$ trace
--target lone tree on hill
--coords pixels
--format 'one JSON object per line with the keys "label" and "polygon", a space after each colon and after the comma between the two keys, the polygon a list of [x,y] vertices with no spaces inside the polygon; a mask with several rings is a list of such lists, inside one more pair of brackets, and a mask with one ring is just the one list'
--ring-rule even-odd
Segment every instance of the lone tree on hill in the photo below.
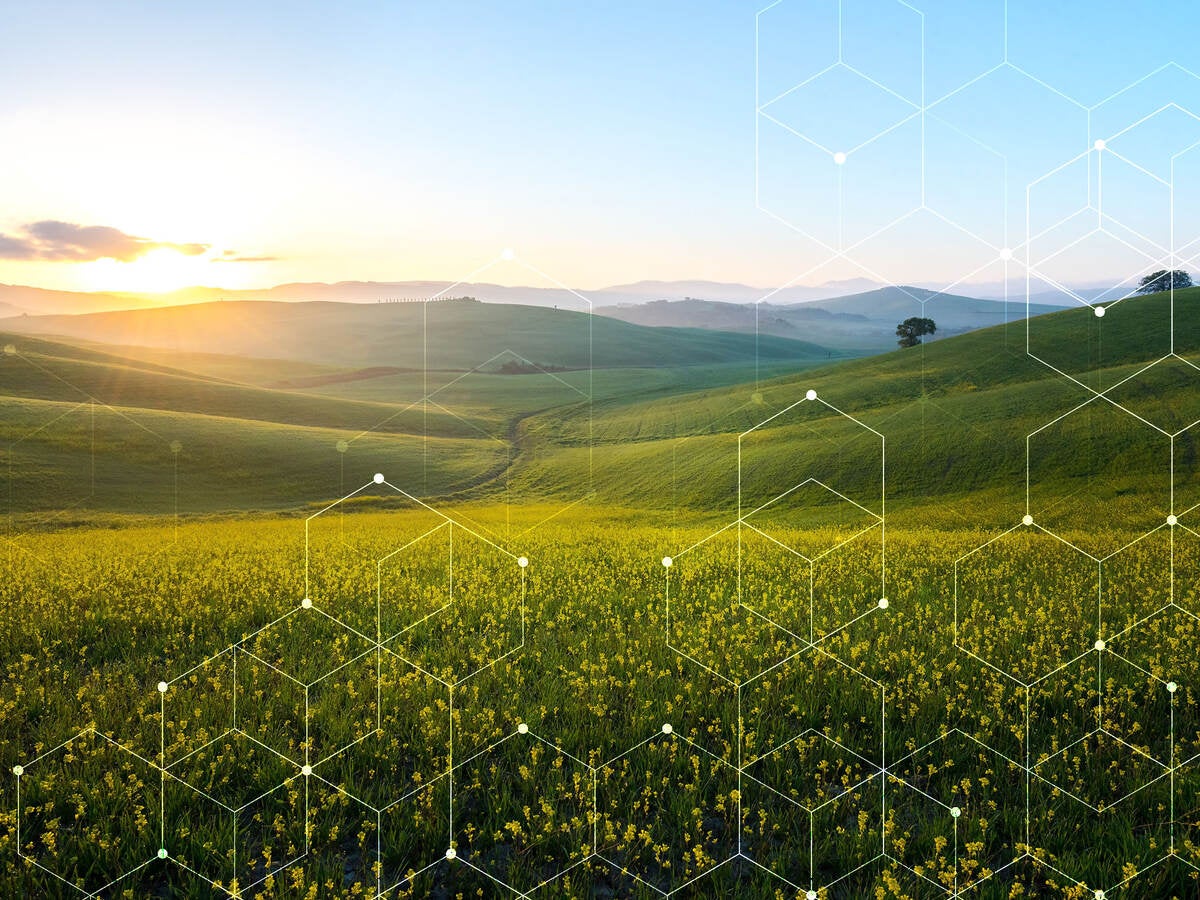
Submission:
{"label": "lone tree on hill", "polygon": [[1181,289],[1193,287],[1193,282],[1188,272],[1181,270],[1158,270],[1146,276],[1141,279],[1137,293],[1142,294],[1158,293],[1174,289]]}
{"label": "lone tree on hill", "polygon": [[896,333],[899,339],[897,343],[901,347],[912,347],[922,343],[921,336],[934,334],[936,330],[936,325],[933,319],[920,317],[910,317],[897,326]]}

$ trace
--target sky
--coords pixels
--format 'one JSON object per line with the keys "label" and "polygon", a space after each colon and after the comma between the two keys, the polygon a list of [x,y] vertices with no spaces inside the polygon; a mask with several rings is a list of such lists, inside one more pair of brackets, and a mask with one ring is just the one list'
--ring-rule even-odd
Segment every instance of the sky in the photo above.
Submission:
{"label": "sky", "polygon": [[530,283],[530,267],[494,263],[505,248],[553,280],[585,289],[648,279],[709,279],[770,287],[856,278],[949,287],[1032,279],[1051,284],[1111,283],[1200,258],[1199,204],[1200,78],[1186,70],[1200,12],[1191,2],[1046,4],[1032,0],[784,0],[764,10],[765,2],[446,2],[433,3],[17,3],[7,11],[0,99],[0,282],[79,290],[168,290],[192,284],[250,288],[292,281],[459,279]]}

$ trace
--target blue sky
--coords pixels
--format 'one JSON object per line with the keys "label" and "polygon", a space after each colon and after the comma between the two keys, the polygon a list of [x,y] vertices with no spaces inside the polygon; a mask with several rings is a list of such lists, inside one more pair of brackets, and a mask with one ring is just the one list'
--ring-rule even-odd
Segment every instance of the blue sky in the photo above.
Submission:
{"label": "blue sky", "polygon": [[[1199,152],[1170,157],[1200,139],[1197,119],[1170,108],[1113,142],[1121,158],[1104,170],[1088,147],[1172,102],[1200,116],[1200,80],[1179,69],[1166,69],[1099,107],[1087,110],[1172,60],[1187,67],[1200,13],[1188,2],[1125,4],[863,0],[787,0],[759,14],[765,3],[725,3],[150,4],[29,4],[8,14],[0,122],[5,202],[0,231],[16,249],[0,260],[0,281],[75,288],[146,288],[196,282],[246,286],[293,280],[456,278],[469,274],[507,247],[559,280],[585,288],[646,278],[700,278],[772,285],[863,277],[944,285],[997,281],[1028,260],[1045,280],[1076,283],[1126,277],[1175,249],[1185,261],[1197,254],[1180,235],[1197,223],[1158,210],[1160,193],[1191,194]],[[208,245],[194,257],[162,247],[144,258],[62,261],[26,239],[25,226],[46,220],[109,227],[154,243]],[[1103,193],[1121,213],[1116,234],[1088,232],[1102,214],[1068,217]],[[1030,220],[1057,227],[1026,246],[1026,185],[1081,154],[1086,158],[1041,182],[1031,195]],[[756,102],[765,103],[837,62],[840,45],[843,64],[756,113]],[[529,281],[525,269],[487,271],[496,281]],[[1014,250],[1008,269],[995,263],[1002,247]],[[826,151],[852,151],[840,167]]]}

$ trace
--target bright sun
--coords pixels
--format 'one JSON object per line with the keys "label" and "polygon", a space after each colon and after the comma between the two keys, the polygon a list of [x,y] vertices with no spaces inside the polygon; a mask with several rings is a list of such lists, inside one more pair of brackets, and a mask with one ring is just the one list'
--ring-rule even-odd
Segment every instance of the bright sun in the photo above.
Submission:
{"label": "bright sun", "polygon": [[88,264],[85,279],[90,290],[141,293],[163,293],[198,284],[203,284],[210,264],[204,257],[188,256],[170,248],[158,248],[147,253],[133,262],[119,262],[109,259],[99,260]]}

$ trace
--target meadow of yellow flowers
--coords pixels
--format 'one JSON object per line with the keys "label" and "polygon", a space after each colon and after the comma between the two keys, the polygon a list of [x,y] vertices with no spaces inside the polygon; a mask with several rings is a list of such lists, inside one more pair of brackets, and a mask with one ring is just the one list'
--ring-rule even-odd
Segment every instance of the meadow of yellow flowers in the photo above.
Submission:
{"label": "meadow of yellow flowers", "polygon": [[0,690],[0,751],[7,771],[0,838],[5,896],[334,898],[338,897],[1181,897],[1197,897],[1200,728],[1197,583],[1200,537],[1177,521],[1099,561],[1033,523],[1002,532],[895,530],[888,532],[886,597],[881,595],[878,527],[792,531],[581,505],[534,529],[549,511],[475,506],[436,511],[402,499],[390,510],[299,519],[273,516],[28,535],[6,547],[13,577],[2,583],[6,672]]}

